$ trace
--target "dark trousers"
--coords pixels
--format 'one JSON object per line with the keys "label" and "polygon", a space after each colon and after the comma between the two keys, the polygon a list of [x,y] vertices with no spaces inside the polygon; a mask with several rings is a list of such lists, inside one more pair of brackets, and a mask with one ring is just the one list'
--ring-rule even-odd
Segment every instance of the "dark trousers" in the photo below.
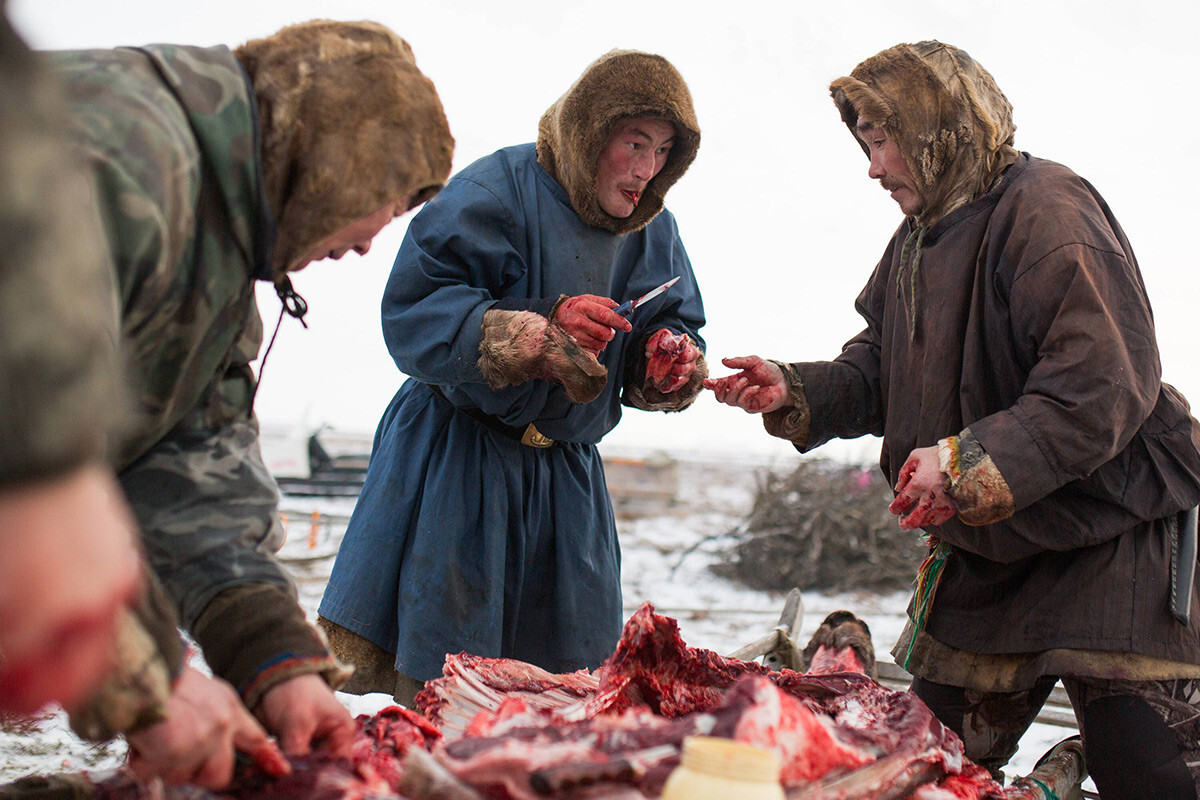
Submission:
{"label": "dark trousers", "polygon": [[[1178,680],[1145,682],[1066,678],[1062,679],[1075,711],[1083,741],[1086,765],[1102,800],[1196,800],[1200,792],[1200,693],[1197,680]],[[912,689],[944,725],[962,737],[967,757],[1000,778],[1000,770],[1016,751],[1020,738],[1036,718],[1057,680],[1046,676],[1030,690],[1012,693],[986,693],[914,679]]]}

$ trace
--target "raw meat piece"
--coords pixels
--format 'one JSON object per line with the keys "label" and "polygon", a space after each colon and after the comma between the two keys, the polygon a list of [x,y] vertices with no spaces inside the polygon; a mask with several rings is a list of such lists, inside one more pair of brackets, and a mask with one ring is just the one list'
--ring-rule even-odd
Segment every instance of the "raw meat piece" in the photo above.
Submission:
{"label": "raw meat piece", "polygon": [[575,722],[557,722],[553,712],[533,711],[512,714],[488,723],[477,721],[471,725],[480,735],[451,741],[434,749],[433,756],[462,781],[499,800],[534,800],[540,797],[569,797],[574,789],[589,785],[631,785],[648,797],[658,797],[670,772],[678,765],[684,737],[700,734],[729,738],[776,751],[785,767],[781,777],[785,784],[799,784],[833,772],[847,772],[874,759],[874,754],[842,741],[835,727],[800,701],[781,692],[766,676],[751,676],[736,684],[713,709],[666,719],[642,706]]}
{"label": "raw meat piece", "polygon": [[361,715],[356,720],[358,726],[350,761],[314,754],[290,759],[291,774],[280,779],[272,778],[255,765],[247,765],[237,775],[230,790],[216,793],[190,786],[168,787],[141,785],[129,770],[123,769],[96,783],[95,800],[364,800],[377,797],[394,800],[403,776],[402,759],[410,749],[426,750],[442,738],[438,730],[418,714],[398,706],[389,706],[373,716]]}
{"label": "raw meat piece", "polygon": [[[756,663],[725,658],[711,651],[686,647],[673,620],[653,613],[651,605],[645,603],[627,622],[615,652],[600,669],[600,687],[595,696],[582,704],[584,716],[590,717],[643,704],[665,717],[714,707],[734,681],[745,676],[765,676],[790,695],[831,718],[842,728],[855,733],[865,744],[873,743],[880,754],[901,748],[927,745],[943,749],[950,772],[961,768],[962,746],[956,735],[944,728],[916,697],[907,692],[892,692],[860,672],[813,674],[783,670],[775,673]],[[581,713],[579,705],[554,712],[561,719]]]}
{"label": "raw meat piece", "polygon": [[[451,740],[462,735],[471,719],[481,711],[495,712],[505,700],[516,696],[527,701],[530,707],[547,710],[562,709],[557,715],[562,720],[578,720],[643,704],[666,717],[714,706],[737,679],[746,675],[769,675],[771,671],[758,663],[726,658],[707,650],[686,647],[674,620],[653,613],[653,607],[647,602],[627,622],[615,652],[594,675],[581,671],[567,675],[555,675],[528,664],[506,659],[492,659],[462,654],[446,657],[442,678],[430,681],[416,699],[417,707]],[[826,646],[855,649],[855,655],[824,649],[817,663],[821,674],[830,672],[835,665],[870,674],[874,669],[873,651],[868,638],[864,649],[861,640],[847,635],[846,618],[839,617]],[[865,625],[847,612],[836,612],[826,619],[826,624],[840,614],[858,623],[869,638]],[[848,689],[830,675],[839,695]],[[809,683],[804,688],[822,693],[820,683]],[[817,643],[821,628],[807,649],[817,648]]]}
{"label": "raw meat piece", "polygon": [[461,780],[485,791],[489,798],[532,800],[541,791],[555,791],[554,797],[567,797],[574,788],[597,784],[618,787],[622,785],[660,789],[670,771],[678,764],[680,742],[696,730],[694,719],[666,719],[643,708],[595,720],[566,723],[556,722],[547,711],[531,711],[503,719],[487,734],[444,743],[433,751],[434,757]]}
{"label": "raw meat piece", "polygon": [[[655,614],[647,603],[630,618],[614,653],[599,671],[599,689],[590,699],[536,713],[515,702],[474,718],[466,738],[434,751],[459,777],[476,786],[491,779],[504,784],[502,797],[525,797],[530,788],[508,774],[520,769],[521,749],[536,749],[539,770],[571,771],[601,781],[629,780],[653,797],[657,776],[665,777],[664,766],[677,763],[678,751],[650,766],[642,751],[670,742],[677,747],[689,731],[734,737],[734,728],[713,729],[712,716],[746,689],[731,689],[741,678],[759,682],[758,701],[764,706],[777,705],[774,719],[778,719],[787,703],[804,708],[821,727],[809,729],[809,736],[819,738],[823,729],[836,744],[807,750],[797,746],[783,752],[785,782],[798,790],[808,781],[807,797],[904,797],[918,786],[964,770],[961,742],[911,693],[889,691],[860,671],[813,675],[791,671],[771,672],[759,664],[724,658],[715,653],[685,646],[674,620]],[[770,722],[757,722],[756,713],[747,712],[738,739],[762,746],[779,746]],[[633,724],[647,737],[619,748],[603,745],[612,725],[621,732]],[[842,654],[827,663],[862,667],[861,658]],[[858,770],[840,762],[839,748],[857,755]],[[776,685],[787,699],[771,701],[760,685]],[[592,735],[593,750],[570,750]],[[633,752],[634,770],[612,761],[629,758]],[[683,727],[667,726],[661,717],[676,718]],[[826,749],[833,749],[832,763],[821,760]],[[568,736],[552,747],[547,736]],[[804,726],[792,720],[791,728]]]}
{"label": "raw meat piece", "polygon": [[1010,796],[990,776],[986,769],[973,764],[969,764],[960,774],[946,776],[938,781],[919,788],[907,800],[993,800]]}
{"label": "raw meat piece", "polygon": [[402,758],[412,747],[426,751],[442,738],[441,732],[430,722],[418,713],[399,706],[388,706],[373,716],[361,715],[357,718],[358,731],[352,746],[351,762],[358,768],[368,767],[392,787],[399,786],[402,775]]}
{"label": "raw meat piece", "polygon": [[236,776],[231,789],[221,792],[212,792],[192,786],[163,786],[157,783],[145,784],[138,781],[128,769],[122,769],[108,779],[98,782],[95,789],[94,800],[298,800],[365,800],[371,798],[387,798],[394,795],[392,788],[369,768],[358,770],[344,760],[336,760],[321,756],[305,756],[291,759],[292,772],[289,776],[278,779],[270,778],[256,768],[244,771]]}
{"label": "raw meat piece", "polygon": [[846,774],[826,777],[814,783],[792,787],[786,790],[786,800],[897,800],[908,797],[914,789],[936,780],[943,775],[942,769],[936,764],[929,761],[912,760],[907,753],[898,753],[885,756],[865,766]]}
{"label": "raw meat piece", "polygon": [[785,785],[809,782],[830,774],[854,769],[875,759],[877,753],[844,740],[833,721],[814,712],[809,706],[781,690],[766,677],[745,678],[728,691],[722,709],[736,708],[743,702],[745,706],[728,738],[778,752],[782,763],[781,780]]}
{"label": "raw meat piece", "polygon": [[648,360],[646,373],[648,379],[652,381],[655,388],[662,390],[670,381],[670,371],[679,355],[683,353],[688,341],[687,334],[681,334],[673,335],[668,333],[658,337],[655,350]]}
{"label": "raw meat piece", "polygon": [[414,700],[418,708],[449,739],[459,738],[472,718],[481,711],[494,711],[506,700],[516,698],[524,701],[531,709],[551,709],[573,704],[594,694],[599,684],[598,679],[584,669],[567,675],[555,675],[529,664],[509,659],[487,658],[461,653],[446,658],[442,678],[430,681]]}
{"label": "raw meat piece", "polygon": [[814,653],[806,673],[811,674],[826,674],[844,672],[855,672],[863,674],[867,674],[865,667],[853,649],[835,649],[821,644]]}
{"label": "raw meat piece", "polygon": [[801,699],[815,710],[830,717],[844,735],[855,737],[865,746],[873,747],[878,753],[937,751],[951,773],[959,771],[963,764],[962,740],[939,723],[929,709],[913,693],[891,691],[865,676],[847,673],[830,676],[814,676],[786,671],[775,675],[772,680],[785,692]]}
{"label": "raw meat piece", "polygon": [[810,674],[824,674],[836,672],[860,672],[873,678],[877,677],[874,650],[869,627],[851,612],[841,610],[829,614],[817,629],[803,652],[804,671]]}
{"label": "raw meat piece", "polygon": [[563,710],[562,717],[593,717],[599,714],[619,712],[634,706],[645,705],[656,713],[671,717],[716,706],[728,688],[741,677],[752,675],[770,675],[770,670],[758,663],[725,658],[712,651],[687,647],[681,637],[675,620],[655,614],[651,604],[645,603],[628,620],[614,652],[599,670],[600,684],[595,696],[579,706]]}
{"label": "raw meat piece", "polygon": [[[556,714],[563,718],[589,717],[644,704],[657,713],[668,716],[712,708],[720,701],[728,687],[744,676],[766,676],[790,694],[831,714],[839,708],[837,700],[860,690],[890,693],[860,670],[819,674],[799,673],[786,669],[775,672],[758,663],[723,657],[713,651],[688,647],[681,638],[676,621],[654,613],[652,605],[645,603],[628,620],[614,653],[599,670],[600,684],[595,696],[579,705],[565,708]],[[845,655],[833,655],[832,661],[853,666]],[[833,703],[827,709],[823,701]]]}

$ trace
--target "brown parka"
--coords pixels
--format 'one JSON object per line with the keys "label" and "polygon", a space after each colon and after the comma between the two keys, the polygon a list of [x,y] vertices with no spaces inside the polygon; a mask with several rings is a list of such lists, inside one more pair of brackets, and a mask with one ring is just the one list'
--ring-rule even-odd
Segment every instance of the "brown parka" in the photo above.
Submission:
{"label": "brown parka", "polygon": [[[787,365],[799,407],[766,415],[767,430],[787,435],[804,452],[832,438],[883,435],[881,467],[893,485],[910,451],[959,434],[978,439],[1012,497],[1011,516],[974,528],[956,518],[929,531],[951,546],[926,631],[940,643],[974,653],[1029,654],[1060,649],[1140,654],[1176,662],[1200,663],[1200,598],[1193,596],[1190,626],[1177,623],[1168,610],[1173,515],[1200,502],[1200,430],[1181,394],[1160,380],[1160,363],[1150,305],[1132,248],[1109,207],[1092,186],[1064,166],[1013,151],[1010,107],[990,76],[961,51],[932,41],[885,50],[831,85],[834,99],[852,132],[861,116],[896,137],[926,201],[923,211],[900,226],[855,305],[867,324],[834,361]],[[921,653],[909,668],[922,675]]]}

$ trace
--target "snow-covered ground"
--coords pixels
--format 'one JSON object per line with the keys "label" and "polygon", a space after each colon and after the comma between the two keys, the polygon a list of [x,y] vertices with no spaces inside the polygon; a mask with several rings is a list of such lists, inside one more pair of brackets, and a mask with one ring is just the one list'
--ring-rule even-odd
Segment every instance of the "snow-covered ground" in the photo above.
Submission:
{"label": "snow-covered ground", "polygon": [[[678,465],[679,501],[659,515],[619,521],[623,558],[623,589],[626,614],[632,613],[644,600],[653,603],[659,612],[678,619],[683,637],[690,645],[728,653],[770,632],[777,623],[785,596],[743,588],[708,572],[723,534],[738,525],[748,510],[761,464],[682,460]],[[286,497],[283,506],[290,534],[280,553],[296,577],[302,604],[311,616],[315,614],[347,516],[353,508],[353,500]],[[96,748],[82,743],[67,731],[61,714],[52,714],[41,722],[15,730],[0,730],[0,783],[29,774],[111,768],[124,760],[124,747],[120,742]],[[884,659],[902,629],[908,593],[881,596],[867,593],[828,596],[806,591],[800,641],[805,642],[829,611],[845,608],[852,611],[869,623],[879,658]],[[1051,725],[1034,724],[1009,768],[1010,774],[1025,775],[1048,748],[1074,731]],[[371,713],[392,702],[386,695],[341,696],[353,713]]]}

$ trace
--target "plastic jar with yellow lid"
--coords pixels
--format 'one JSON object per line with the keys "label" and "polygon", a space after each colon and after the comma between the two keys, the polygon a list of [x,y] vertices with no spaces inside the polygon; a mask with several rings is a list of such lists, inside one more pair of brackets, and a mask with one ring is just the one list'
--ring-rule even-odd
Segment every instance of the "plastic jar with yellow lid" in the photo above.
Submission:
{"label": "plastic jar with yellow lid", "polygon": [[670,774],[661,796],[661,800],[784,800],[785,796],[779,778],[781,764],[776,753],[725,738],[692,735],[684,740],[680,766]]}

